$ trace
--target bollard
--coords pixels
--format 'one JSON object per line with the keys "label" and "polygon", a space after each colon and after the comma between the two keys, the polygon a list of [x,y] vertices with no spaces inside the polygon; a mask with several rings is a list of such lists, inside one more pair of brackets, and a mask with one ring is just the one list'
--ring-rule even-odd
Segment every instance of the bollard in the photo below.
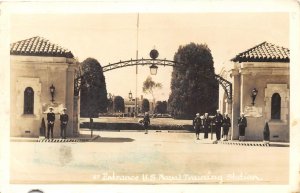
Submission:
{"label": "bollard", "polygon": [[45,121],[43,116],[40,128],[40,133],[39,138],[45,139],[43,138],[45,138],[46,130],[46,126]]}
{"label": "bollard", "polygon": [[267,144],[265,145],[269,144],[270,140],[270,132],[268,122],[266,121],[263,132],[263,140],[264,144]]}
{"label": "bollard", "polygon": [[91,130],[91,139],[93,136],[93,118],[90,118],[90,125],[89,126]]}

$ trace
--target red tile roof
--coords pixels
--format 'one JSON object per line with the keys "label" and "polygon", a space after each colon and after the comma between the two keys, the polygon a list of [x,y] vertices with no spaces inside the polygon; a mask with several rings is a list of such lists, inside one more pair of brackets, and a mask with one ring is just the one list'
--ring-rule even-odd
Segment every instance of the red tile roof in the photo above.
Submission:
{"label": "red tile roof", "polygon": [[281,47],[267,42],[264,42],[239,54],[231,60],[235,62],[289,62],[290,58],[289,59],[290,52],[288,48]]}
{"label": "red tile roof", "polygon": [[59,57],[74,58],[73,54],[68,50],[50,42],[50,41],[44,38],[37,36],[31,38],[19,41],[11,44],[10,53],[12,55],[36,56],[46,56]]}

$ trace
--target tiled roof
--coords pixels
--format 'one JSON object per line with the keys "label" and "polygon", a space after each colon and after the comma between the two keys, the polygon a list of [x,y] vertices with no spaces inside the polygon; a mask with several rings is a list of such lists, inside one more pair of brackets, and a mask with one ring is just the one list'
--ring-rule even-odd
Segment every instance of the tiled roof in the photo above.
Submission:
{"label": "tiled roof", "polygon": [[239,54],[231,60],[235,62],[289,62],[290,58],[289,57],[290,53],[288,48],[281,47],[267,42],[264,42],[254,47],[249,49],[246,51]]}
{"label": "tiled roof", "polygon": [[73,54],[68,50],[50,42],[50,41],[44,38],[37,36],[31,38],[19,41],[11,44],[10,50],[10,54],[13,55],[35,56],[46,56],[59,57],[74,58]]}

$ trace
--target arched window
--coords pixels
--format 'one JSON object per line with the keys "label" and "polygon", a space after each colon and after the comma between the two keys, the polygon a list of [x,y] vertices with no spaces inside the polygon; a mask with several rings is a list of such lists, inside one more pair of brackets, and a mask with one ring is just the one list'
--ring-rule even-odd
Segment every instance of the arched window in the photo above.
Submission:
{"label": "arched window", "polygon": [[281,119],[281,98],[279,94],[278,93],[274,93],[272,96],[271,105],[271,119]]}
{"label": "arched window", "polygon": [[24,114],[33,114],[34,106],[34,92],[32,88],[31,87],[27,87],[24,92]]}

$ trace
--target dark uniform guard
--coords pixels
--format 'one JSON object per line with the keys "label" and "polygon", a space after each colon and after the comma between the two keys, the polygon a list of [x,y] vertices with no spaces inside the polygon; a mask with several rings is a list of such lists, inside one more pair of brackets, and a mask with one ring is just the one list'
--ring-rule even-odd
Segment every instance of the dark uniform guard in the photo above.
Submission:
{"label": "dark uniform guard", "polygon": [[66,130],[67,124],[69,119],[67,113],[66,115],[66,110],[68,109],[64,108],[63,111],[64,112],[60,115],[61,127],[61,138],[66,139]]}
{"label": "dark uniform guard", "polygon": [[51,112],[47,113],[47,123],[48,121],[47,130],[47,137],[49,140],[49,134],[51,131],[51,138],[53,138],[53,130],[55,118],[55,114],[51,111],[53,111],[53,108],[51,107],[49,107],[49,111]]}
{"label": "dark uniform guard", "polygon": [[145,117],[144,115],[143,123],[145,130],[145,134],[149,133],[148,132],[148,127],[150,124],[150,120],[149,113],[147,112],[145,112]]}
{"label": "dark uniform guard", "polygon": [[244,113],[241,113],[241,115],[239,119],[238,119],[239,135],[239,139],[240,141],[244,141],[245,139],[245,130],[247,126],[247,120],[245,116],[244,117]]}
{"label": "dark uniform guard", "polygon": [[220,110],[217,110],[217,113],[214,118],[215,127],[216,131],[215,131],[216,133],[216,137],[218,142],[221,138],[221,128],[223,121],[223,117],[220,113]]}
{"label": "dark uniform guard", "polygon": [[195,119],[193,120],[193,124],[195,131],[196,135],[196,139],[199,140],[199,136],[200,132],[201,120],[200,115],[201,114],[197,113]]}
{"label": "dark uniform guard", "polygon": [[225,113],[225,115],[223,119],[223,129],[224,141],[227,141],[228,139],[228,135],[229,129],[231,126],[231,121],[227,113]]}
{"label": "dark uniform guard", "polygon": [[210,119],[208,115],[208,113],[205,113],[203,117],[202,122],[201,124],[204,131],[204,139],[207,139],[208,137],[209,128],[210,124]]}

